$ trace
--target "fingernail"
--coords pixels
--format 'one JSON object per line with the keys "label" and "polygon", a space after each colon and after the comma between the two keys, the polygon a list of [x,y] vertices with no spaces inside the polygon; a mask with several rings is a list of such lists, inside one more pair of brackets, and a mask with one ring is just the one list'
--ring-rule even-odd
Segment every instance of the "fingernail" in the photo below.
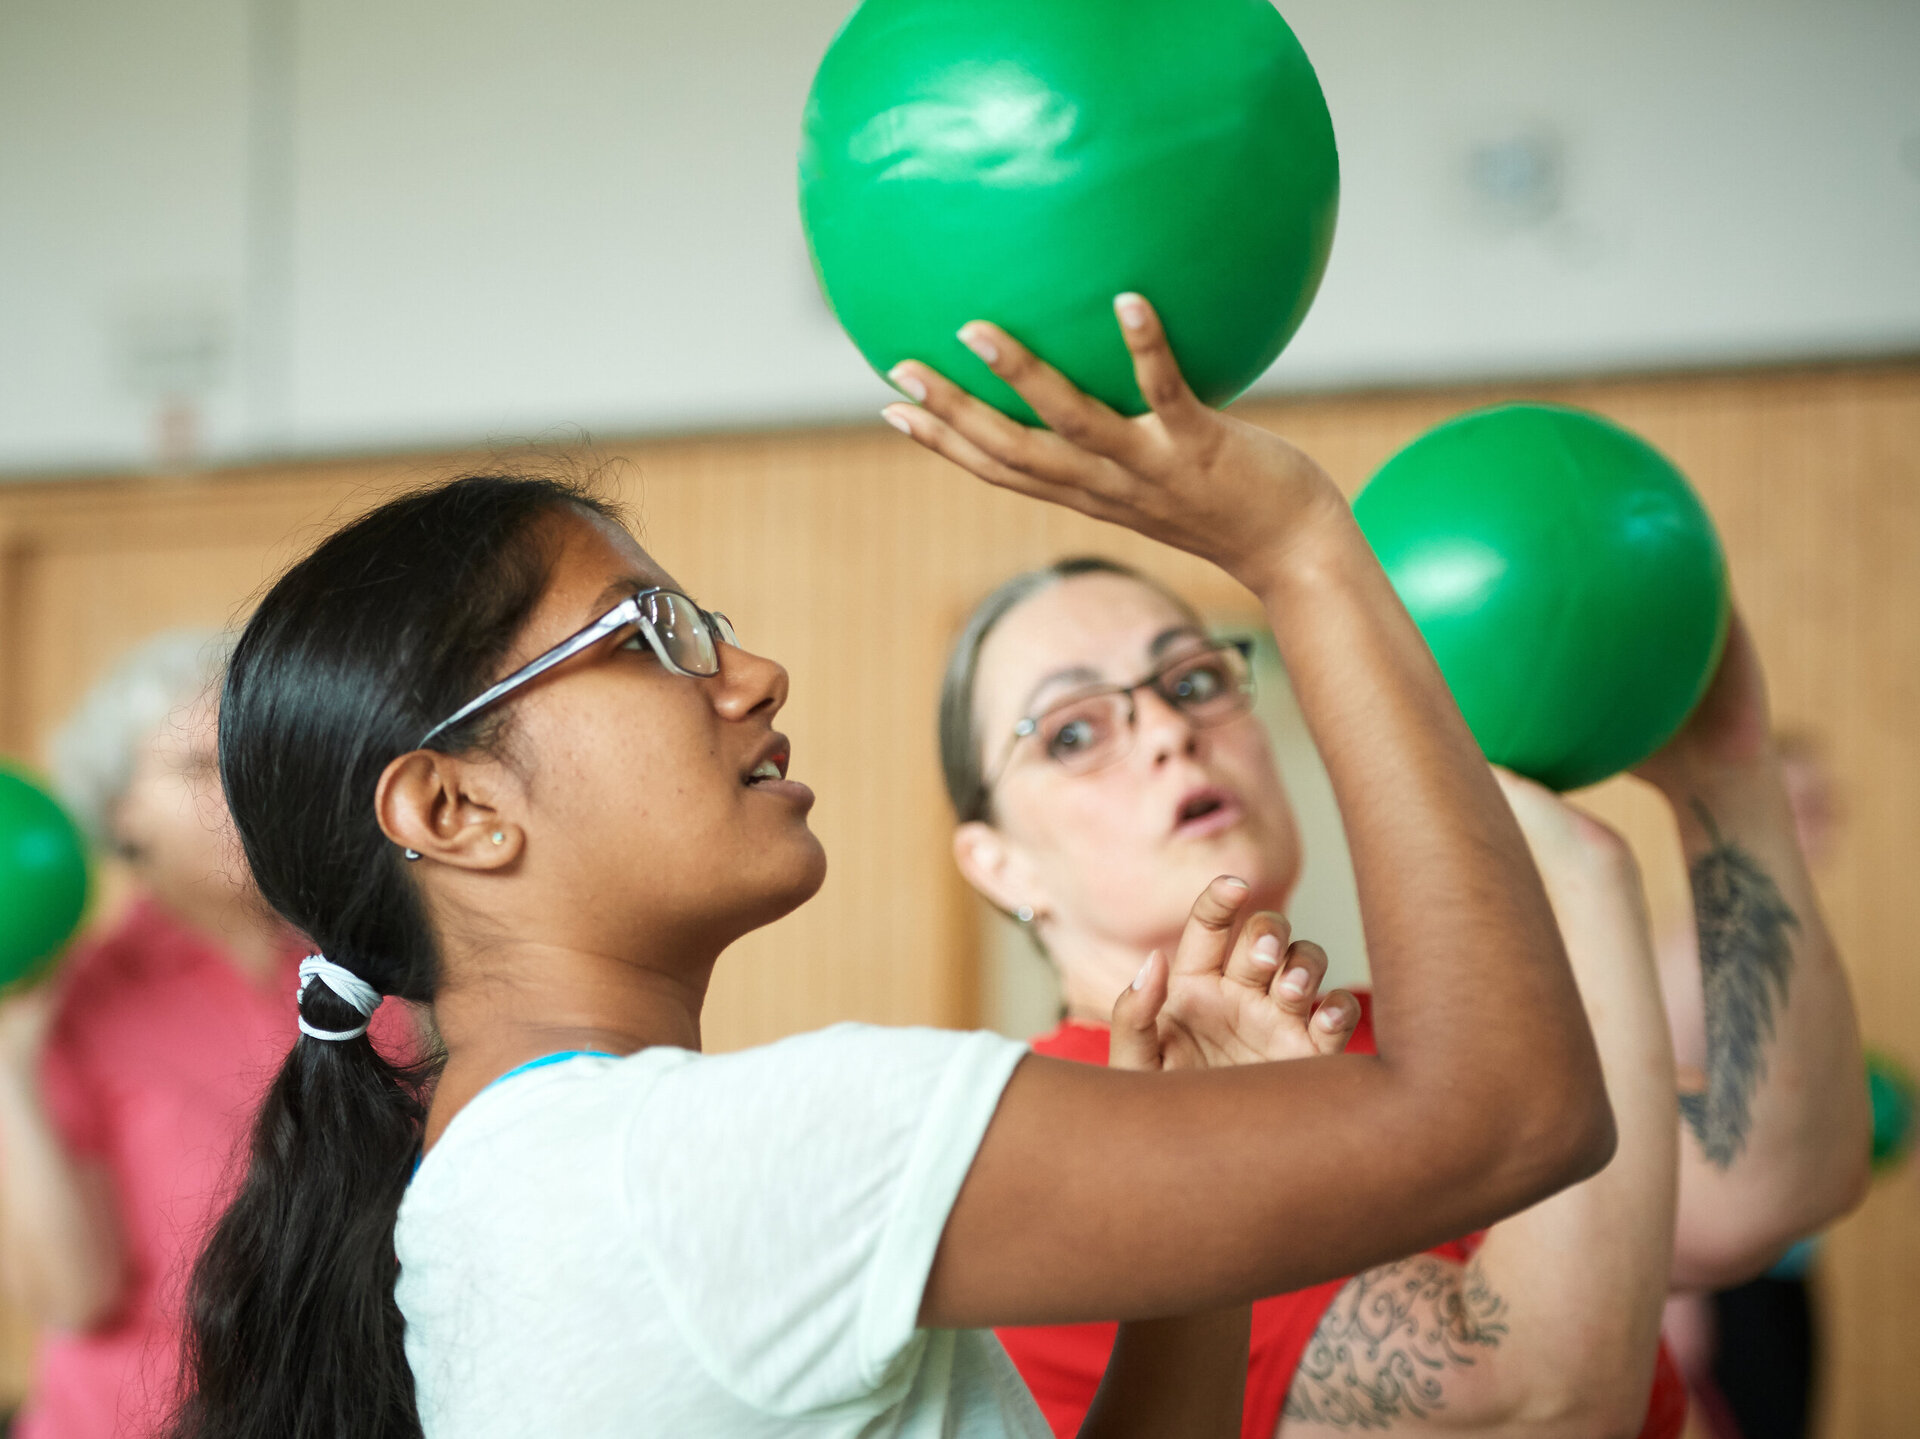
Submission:
{"label": "fingernail", "polygon": [[890,425],[895,428],[903,434],[911,436],[911,428],[910,423],[905,416],[889,406],[881,411],[882,418]]}
{"label": "fingernail", "polygon": [[1319,1011],[1318,1018],[1324,1029],[1337,1030],[1344,1022],[1344,1010],[1338,1006],[1325,1006]]}
{"label": "fingernail", "polygon": [[1135,293],[1127,292],[1116,297],[1115,307],[1122,324],[1129,329],[1141,329],[1147,324],[1148,310],[1143,297]]}
{"label": "fingernail", "polygon": [[927,397],[927,388],[920,379],[902,365],[894,367],[888,374],[889,380],[906,395],[917,403],[924,403]]}
{"label": "fingernail", "polygon": [[[1271,967],[1279,963],[1281,950],[1277,937],[1271,934],[1262,936],[1255,941],[1251,950],[1251,955],[1255,962],[1264,966]],[[1289,972],[1288,978],[1300,973],[1299,969]]]}
{"label": "fingernail", "polygon": [[998,350],[989,337],[984,328],[976,323],[970,323],[957,331],[957,337],[982,360],[990,365],[996,363],[1000,358]]}
{"label": "fingernail", "polygon": [[1250,889],[1248,882],[1236,876],[1223,876],[1220,881],[1225,885],[1245,891]]}
{"label": "fingernail", "polygon": [[1150,955],[1132,981],[1131,988],[1136,991],[1143,989],[1147,983],[1154,956]]}
{"label": "fingernail", "polygon": [[1307,992],[1309,980],[1308,972],[1303,968],[1295,967],[1282,976],[1281,988],[1295,997],[1303,995]]}

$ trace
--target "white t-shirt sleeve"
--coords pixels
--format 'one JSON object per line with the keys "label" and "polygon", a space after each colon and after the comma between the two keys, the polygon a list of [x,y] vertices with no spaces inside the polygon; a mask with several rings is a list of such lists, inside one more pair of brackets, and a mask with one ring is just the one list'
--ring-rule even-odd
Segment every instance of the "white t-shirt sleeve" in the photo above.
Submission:
{"label": "white t-shirt sleeve", "polygon": [[745,1402],[773,1414],[796,1415],[880,1394],[905,1383],[918,1350],[917,1318],[928,1273],[949,1212],[1024,1046],[991,1034],[844,1025],[752,1050],[694,1061],[660,1079],[629,1128],[624,1164],[635,1232],[679,1331],[716,1380]]}

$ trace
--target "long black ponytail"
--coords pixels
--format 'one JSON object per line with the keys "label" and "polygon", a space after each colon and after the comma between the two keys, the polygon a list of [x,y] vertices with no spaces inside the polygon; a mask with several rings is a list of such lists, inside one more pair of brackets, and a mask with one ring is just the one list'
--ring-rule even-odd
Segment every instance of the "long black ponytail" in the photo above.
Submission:
{"label": "long black ponytail", "polygon": [[[401,853],[377,828],[372,801],[378,774],[433,724],[486,686],[544,590],[549,558],[540,520],[566,508],[608,515],[607,507],[570,485],[542,478],[472,476],[392,500],[332,535],[274,584],[245,629],[227,670],[220,715],[220,772],[248,862],[265,899],[329,958],[386,995],[425,1004],[435,995],[437,947]],[[396,1300],[395,1219],[420,1142],[433,1059],[383,1055],[367,1036],[342,1042],[300,1037],[270,1087],[255,1126],[246,1176],[197,1263],[191,1283],[183,1397],[171,1439],[413,1439],[421,1433]],[[353,1030],[361,1015],[317,979],[300,996],[301,1017],[320,1030]],[[497,715],[437,741],[441,749],[477,749],[496,742]]]}

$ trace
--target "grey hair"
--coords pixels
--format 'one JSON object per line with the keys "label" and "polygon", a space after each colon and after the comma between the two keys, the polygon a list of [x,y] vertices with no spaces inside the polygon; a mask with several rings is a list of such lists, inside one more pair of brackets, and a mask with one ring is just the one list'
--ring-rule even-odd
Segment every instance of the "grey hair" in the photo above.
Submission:
{"label": "grey hair", "polygon": [[104,848],[113,848],[112,815],[131,784],[138,751],[181,711],[216,693],[232,643],[232,636],[207,629],[177,629],[156,634],[128,651],[94,685],[49,741],[50,772],[55,791],[95,843]]}
{"label": "grey hair", "polygon": [[1130,579],[1160,593],[1197,624],[1200,620],[1190,604],[1157,581],[1126,565],[1097,556],[1075,556],[1010,577],[975,606],[950,651],[941,688],[938,719],[942,769],[948,796],[959,822],[990,820],[991,806],[984,773],[985,758],[978,730],[975,700],[979,656],[986,639],[1002,619],[1032,596],[1066,579],[1089,574],[1105,574]]}

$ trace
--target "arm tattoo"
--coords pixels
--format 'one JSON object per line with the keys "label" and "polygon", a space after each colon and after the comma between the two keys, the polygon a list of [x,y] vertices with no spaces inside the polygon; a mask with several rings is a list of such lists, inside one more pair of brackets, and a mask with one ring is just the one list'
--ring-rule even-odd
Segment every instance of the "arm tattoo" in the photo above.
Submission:
{"label": "arm tattoo", "polygon": [[1704,1004],[1707,1086],[1704,1092],[1680,1095],[1680,1110],[1710,1162],[1726,1170],[1744,1150],[1750,1126],[1752,1097],[1767,1070],[1766,1048],[1775,1031],[1775,1006],[1785,1002],[1794,957],[1790,938],[1799,921],[1766,871],[1740,846],[1722,836],[1704,805],[1693,805],[1710,838],[1710,847],[1691,868]]}
{"label": "arm tattoo", "polygon": [[1401,1418],[1424,1418],[1444,1405],[1446,1379],[1451,1371],[1475,1366],[1477,1352],[1496,1348],[1506,1334],[1505,1300],[1490,1287],[1477,1261],[1462,1273],[1457,1265],[1425,1255],[1373,1269],[1351,1280],[1336,1296],[1312,1337],[1298,1367],[1283,1410],[1286,1419],[1361,1431],[1385,1429]]}

